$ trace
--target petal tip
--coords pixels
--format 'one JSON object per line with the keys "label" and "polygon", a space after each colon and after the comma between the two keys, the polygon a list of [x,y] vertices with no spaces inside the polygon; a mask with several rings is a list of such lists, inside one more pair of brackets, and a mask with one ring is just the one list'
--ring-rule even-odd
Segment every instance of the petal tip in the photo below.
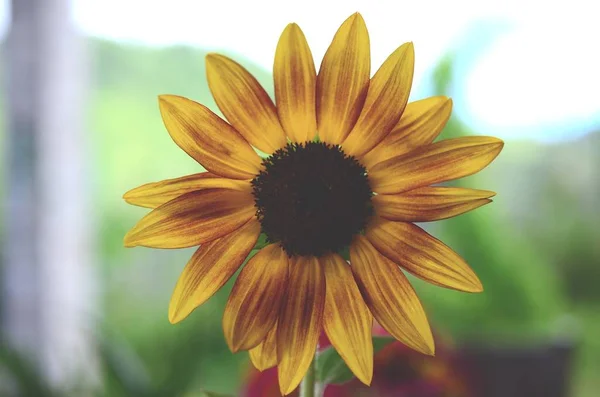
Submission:
{"label": "petal tip", "polygon": [[170,104],[175,100],[184,98],[182,97],[177,95],[167,94],[161,94],[156,98],[158,98],[159,106],[163,106],[169,104]]}
{"label": "petal tip", "polygon": [[[427,335],[421,335],[420,340],[414,340],[412,345],[407,345],[412,349],[420,353],[431,357],[435,356],[435,343],[431,334]],[[405,343],[404,340],[400,342]]]}
{"label": "petal tip", "polygon": [[490,143],[490,145],[492,148],[491,152],[492,151],[494,152],[494,156],[493,154],[494,159],[498,156],[503,149],[504,147],[504,141],[500,139],[496,138],[492,138],[494,139],[494,142]]}
{"label": "petal tip", "polygon": [[502,149],[504,146],[504,142],[502,139],[495,137],[488,136],[482,138],[488,140],[488,144],[491,146],[496,147]]}
{"label": "petal tip", "polygon": [[360,12],[356,12],[351,15],[351,16],[347,18],[346,22],[350,23],[353,25],[357,22],[361,25],[363,25],[360,27],[366,27],[366,24],[364,19],[361,13]]}
{"label": "petal tip", "polygon": [[130,190],[122,195],[122,199],[128,204],[135,205],[132,199],[132,195]]}
{"label": "petal tip", "polygon": [[428,337],[428,340],[424,340],[425,344],[424,348],[423,353],[429,356],[434,357],[435,355],[435,344],[433,338],[429,339]]}
{"label": "petal tip", "polygon": [[282,33],[280,41],[283,40],[287,41],[291,40],[295,37],[299,37],[300,36],[304,37],[304,34],[302,30],[298,24],[294,22],[287,24]]}
{"label": "petal tip", "polygon": [[442,105],[444,107],[449,107],[451,110],[453,106],[453,102],[452,98],[444,96],[442,97],[444,101]]}
{"label": "petal tip", "polygon": [[163,94],[158,96],[158,103],[161,116],[164,121],[167,116],[173,114],[177,110],[178,106],[181,106],[185,102],[190,100],[182,96],[167,94]]}
{"label": "petal tip", "polygon": [[368,386],[370,386],[372,382],[373,374],[373,368],[372,366],[369,368],[361,368],[362,372],[358,374],[355,374],[358,379],[364,384]]}
{"label": "petal tip", "polygon": [[168,319],[171,324],[176,324],[180,322],[187,317],[188,314],[182,313],[181,308],[179,305],[177,305],[175,301],[171,301],[168,313]]}
{"label": "petal tip", "polygon": [[476,279],[474,283],[473,282],[472,290],[469,292],[476,293],[482,293],[484,290],[484,288],[480,280],[476,276]]}
{"label": "petal tip", "polygon": [[230,351],[234,354],[238,352],[240,348],[236,348],[236,345],[234,345],[230,338],[225,335],[225,338],[226,344]]}
{"label": "petal tip", "polygon": [[292,393],[296,388],[297,387],[287,384],[289,385],[283,385],[280,380],[280,394],[281,392],[282,396],[286,396]]}
{"label": "petal tip", "polygon": [[487,199],[483,199],[482,202],[481,206],[484,206],[493,202],[493,200],[489,198],[485,198]]}
{"label": "petal tip", "polygon": [[168,318],[169,322],[174,325],[181,321],[179,319],[174,315],[170,312],[169,311]]}
{"label": "petal tip", "polygon": [[177,286],[173,294],[169,303],[168,314],[168,319],[171,324],[176,324],[187,318],[196,306],[192,306],[190,311],[189,301],[183,300],[180,296],[176,294]]}
{"label": "petal tip", "polygon": [[231,353],[237,353],[241,351],[247,351],[257,347],[263,341],[261,340],[256,341],[256,340],[245,338],[244,339],[238,336],[234,336],[234,338],[230,346]]}
{"label": "petal tip", "polygon": [[163,108],[168,105],[169,101],[168,96],[166,95],[160,95],[157,97],[158,101],[159,108],[161,112],[162,113],[165,109]]}
{"label": "petal tip", "polygon": [[484,289],[479,279],[473,273],[473,278],[468,280],[464,280],[464,282],[457,286],[453,288],[459,291],[467,293],[479,293],[483,292]]}
{"label": "petal tip", "polygon": [[123,243],[126,248],[130,248],[138,246],[138,242],[135,235],[135,229],[136,228],[132,229],[125,235],[123,239]]}
{"label": "petal tip", "polygon": [[137,193],[139,188],[135,188],[127,191],[122,195],[122,199],[127,203],[133,205],[137,205],[136,194]]}
{"label": "petal tip", "polygon": [[223,58],[223,56],[217,53],[212,52],[205,55],[205,62],[207,69],[215,67],[217,62],[221,61]]}
{"label": "petal tip", "polygon": [[244,340],[238,336],[235,335],[230,338],[226,338],[226,341],[229,348],[231,352],[235,354],[242,350],[250,350],[245,348],[244,348],[243,344]]}
{"label": "petal tip", "polygon": [[420,341],[417,341],[417,345],[420,351],[424,354],[430,356],[435,356],[435,341],[431,329],[427,320],[425,319],[426,323],[422,323],[421,327],[419,327],[418,332],[420,336]]}
{"label": "petal tip", "polygon": [[402,44],[396,49],[392,55],[396,56],[398,61],[399,61],[404,58],[408,57],[410,61],[414,63],[415,54],[414,51],[414,45],[412,41],[410,41]]}

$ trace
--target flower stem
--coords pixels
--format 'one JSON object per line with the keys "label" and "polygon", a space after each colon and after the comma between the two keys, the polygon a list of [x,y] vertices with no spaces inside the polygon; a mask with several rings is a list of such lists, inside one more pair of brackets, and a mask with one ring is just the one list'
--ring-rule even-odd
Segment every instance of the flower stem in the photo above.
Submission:
{"label": "flower stem", "polygon": [[317,357],[316,354],[308,369],[300,385],[300,397],[321,397],[321,392],[317,390],[316,375],[316,371]]}

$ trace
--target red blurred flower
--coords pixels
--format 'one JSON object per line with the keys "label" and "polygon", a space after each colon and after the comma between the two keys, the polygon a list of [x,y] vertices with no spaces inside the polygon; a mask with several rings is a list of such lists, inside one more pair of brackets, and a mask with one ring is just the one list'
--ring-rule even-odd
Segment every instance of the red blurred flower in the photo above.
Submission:
{"label": "red blurred flower", "polygon": [[[437,352],[435,357],[426,356],[414,351],[399,342],[392,342],[374,356],[374,375],[371,387],[366,386],[356,379],[342,385],[329,385],[325,392],[325,397],[469,397],[470,395],[466,386],[465,378],[462,373],[452,350],[443,342],[443,338],[435,338],[443,343],[437,343]],[[243,395],[247,397],[280,397],[277,379],[277,369],[273,368],[260,372],[252,368]],[[386,336],[387,334],[380,326],[375,325],[372,335]],[[324,334],[320,338],[319,346],[323,349],[331,345]],[[298,389],[289,396],[298,397]]]}

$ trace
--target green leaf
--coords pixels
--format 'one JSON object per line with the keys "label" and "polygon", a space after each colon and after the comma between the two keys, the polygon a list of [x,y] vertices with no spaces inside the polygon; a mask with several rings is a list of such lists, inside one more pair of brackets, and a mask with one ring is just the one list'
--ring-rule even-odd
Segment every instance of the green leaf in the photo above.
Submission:
{"label": "green leaf", "polygon": [[253,249],[254,250],[259,250],[270,244],[267,240],[267,237],[265,233],[261,233]]}
{"label": "green leaf", "polygon": [[[320,383],[327,384],[343,384],[353,379],[354,375],[335,349],[332,346],[319,353],[317,364],[317,378]],[[374,336],[372,339],[373,342],[374,354],[378,352],[390,343],[394,341],[393,337],[385,336]]]}
{"label": "green leaf", "polygon": [[201,391],[200,393],[200,397],[232,397],[234,396],[222,394],[208,391]]}
{"label": "green leaf", "polygon": [[0,373],[15,383],[17,395],[43,397],[57,397],[59,393],[54,391],[36,367],[35,364],[20,352],[0,341]]}
{"label": "green leaf", "polygon": [[114,332],[109,331],[107,327],[103,327],[96,335],[98,346],[99,359],[102,366],[106,383],[109,383],[121,391],[126,395],[137,396],[153,396],[152,381],[142,360],[123,337]]}
{"label": "green leaf", "polygon": [[349,261],[350,261],[350,255],[349,246],[347,246],[338,252],[338,253],[344,260]]}

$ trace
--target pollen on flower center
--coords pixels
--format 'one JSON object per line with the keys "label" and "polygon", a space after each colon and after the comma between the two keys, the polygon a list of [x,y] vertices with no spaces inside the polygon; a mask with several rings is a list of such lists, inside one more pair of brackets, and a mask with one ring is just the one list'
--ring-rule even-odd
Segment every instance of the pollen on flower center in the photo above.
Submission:
{"label": "pollen on flower center", "polygon": [[292,143],[275,152],[263,161],[264,170],[252,180],[257,215],[263,231],[270,242],[279,242],[289,256],[302,256],[309,255],[320,256],[329,252],[337,252],[349,245],[353,236],[363,230],[369,217],[373,211],[371,203],[372,191],[370,187],[365,168],[353,157],[345,154],[340,147],[316,142],[308,142],[301,144]]}

